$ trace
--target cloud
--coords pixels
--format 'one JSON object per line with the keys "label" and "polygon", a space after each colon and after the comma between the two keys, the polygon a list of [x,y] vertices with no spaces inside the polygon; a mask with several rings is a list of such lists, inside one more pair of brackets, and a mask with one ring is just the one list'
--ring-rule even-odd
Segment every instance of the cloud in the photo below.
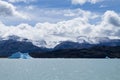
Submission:
{"label": "cloud", "polygon": [[24,19],[28,19],[28,17],[21,13],[16,10],[16,7],[9,3],[5,1],[2,1],[0,0],[0,16],[8,17],[12,17],[10,16],[14,17],[12,16]]}
{"label": "cloud", "polygon": [[29,15],[30,14],[32,22],[34,21],[39,22],[50,22],[54,23],[66,20],[71,20],[71,19],[79,17],[86,18],[86,20],[89,18],[95,18],[95,15],[97,18],[97,15],[93,13],[89,12],[91,11],[87,11],[80,9],[41,9],[37,8],[34,6],[31,7],[34,8],[34,9],[29,8],[31,9],[28,8],[30,7],[25,7],[28,9],[26,10],[25,11],[29,10],[28,11]]}
{"label": "cloud", "polygon": [[24,3],[35,2],[37,0],[8,0],[8,1],[13,3],[24,2]]}
{"label": "cloud", "polygon": [[100,36],[98,35],[104,36],[108,36],[109,37],[110,36],[115,37],[119,37],[120,39],[120,15],[113,11],[106,11],[102,17],[102,21],[97,25],[96,26],[98,27],[95,27],[95,30],[93,34],[96,33],[98,33],[95,35]]}
{"label": "cloud", "polygon": [[106,5],[100,5],[100,8],[105,8],[109,6]]}
{"label": "cloud", "polygon": [[76,41],[76,38],[79,36],[97,37],[101,37],[120,38],[120,24],[119,26],[120,20],[120,15],[113,11],[107,11],[102,15],[101,16],[101,21],[97,24],[93,24],[89,23],[89,20],[84,17],[84,16],[71,19],[71,20],[62,21],[55,23],[51,23],[47,22],[43,23],[36,23],[35,27],[27,24],[22,24],[15,26],[7,26],[2,23],[0,23],[0,36],[5,38],[6,37],[10,35],[15,35],[26,38],[33,41],[33,42],[37,40],[37,41],[44,40],[49,44],[47,47],[54,47],[59,41],[63,41],[68,40]]}
{"label": "cloud", "polygon": [[103,20],[109,24],[114,25],[112,26],[120,27],[120,16],[116,13],[113,11],[109,11],[105,12],[105,13],[103,17],[104,19]]}
{"label": "cloud", "polygon": [[82,5],[88,2],[92,4],[94,4],[103,0],[72,0],[72,4],[76,4],[74,5],[78,4]]}

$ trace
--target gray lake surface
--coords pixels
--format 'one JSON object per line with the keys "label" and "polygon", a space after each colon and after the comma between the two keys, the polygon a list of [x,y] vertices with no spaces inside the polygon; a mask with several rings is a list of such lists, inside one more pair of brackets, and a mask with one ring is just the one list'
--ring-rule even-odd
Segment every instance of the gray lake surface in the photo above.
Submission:
{"label": "gray lake surface", "polygon": [[26,60],[20,59],[0,59],[0,80],[120,80],[120,60],[118,59],[30,59]]}

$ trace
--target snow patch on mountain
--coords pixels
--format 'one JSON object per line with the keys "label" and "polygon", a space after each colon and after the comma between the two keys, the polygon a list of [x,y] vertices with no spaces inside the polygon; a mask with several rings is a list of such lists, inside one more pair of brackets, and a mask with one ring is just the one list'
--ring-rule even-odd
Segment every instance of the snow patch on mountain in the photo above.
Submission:
{"label": "snow patch on mountain", "polygon": [[75,39],[68,38],[60,36],[52,35],[46,36],[43,38],[39,38],[31,39],[18,36],[14,35],[8,35],[10,36],[1,37],[0,40],[10,40],[21,41],[28,42],[32,42],[33,45],[40,47],[53,48],[57,45],[61,43],[63,41],[69,41],[67,40],[75,41]]}
{"label": "snow patch on mountain", "polygon": [[[0,41],[5,40],[12,40],[26,42],[30,42],[34,45],[38,47],[53,48],[59,44],[65,41],[67,41],[76,42],[81,44],[82,43],[94,44],[98,44],[108,42],[115,42],[115,40],[117,41],[117,39],[110,39],[112,38],[104,37],[93,37],[83,36],[79,36],[75,38],[74,37],[72,38],[62,36],[58,35],[52,35],[46,36],[43,38],[30,39],[18,36],[14,35],[9,35],[11,36],[1,37],[0,36]],[[119,42],[119,39],[118,40]]]}
{"label": "snow patch on mountain", "polygon": [[77,42],[80,43],[85,43],[94,44],[98,44],[102,42],[109,42],[111,39],[107,37],[88,37],[84,36],[80,36],[78,37],[77,38]]}

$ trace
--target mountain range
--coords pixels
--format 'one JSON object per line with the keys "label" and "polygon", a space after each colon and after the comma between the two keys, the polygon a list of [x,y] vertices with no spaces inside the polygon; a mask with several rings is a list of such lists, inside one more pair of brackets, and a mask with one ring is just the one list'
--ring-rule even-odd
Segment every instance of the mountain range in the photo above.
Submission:
{"label": "mountain range", "polygon": [[[35,57],[39,58],[40,56],[44,55],[44,57],[48,54],[49,55],[50,55],[52,54],[49,53],[53,53],[52,55],[55,55],[55,56],[51,56],[54,57],[56,56],[57,53],[59,55],[56,57],[60,57],[64,58],[64,55],[67,55],[67,57],[73,57],[79,55],[76,53],[82,54],[82,55],[86,53],[92,53],[94,54],[99,52],[99,54],[104,52],[105,57],[106,57],[105,53],[110,52],[110,51],[110,50],[107,50],[107,52],[105,52],[105,49],[107,49],[111,48],[111,50],[114,49],[115,50],[114,46],[117,50],[119,48],[120,44],[120,39],[111,39],[107,37],[92,37],[80,36],[76,38],[76,41],[69,41],[71,40],[63,41],[59,41],[59,44],[54,42],[52,44],[56,45],[54,46],[56,47],[52,47],[52,46],[48,48],[49,43],[48,43],[44,40],[38,40],[34,41],[24,38],[19,37],[14,35],[10,36],[9,36],[5,38],[0,38],[0,57],[8,57],[12,55],[12,54],[17,52],[28,53],[34,57]],[[120,53],[119,49],[118,51],[117,54],[117,56],[119,52]],[[69,56],[71,55],[70,54],[73,55],[74,52],[74,56]],[[113,51],[111,51],[112,53],[111,54],[115,52]],[[80,56],[78,56],[78,57],[82,57]],[[97,50],[100,49],[102,50]],[[35,54],[36,52],[36,56]],[[45,53],[46,53],[47,53],[46,55]],[[91,55],[93,54],[89,54]],[[92,57],[94,57],[93,55]],[[96,49],[97,48],[99,49]],[[60,52],[62,53],[59,53]],[[72,54],[71,53],[72,51]],[[37,56],[38,54],[38,57]],[[48,57],[49,59],[49,56]]]}

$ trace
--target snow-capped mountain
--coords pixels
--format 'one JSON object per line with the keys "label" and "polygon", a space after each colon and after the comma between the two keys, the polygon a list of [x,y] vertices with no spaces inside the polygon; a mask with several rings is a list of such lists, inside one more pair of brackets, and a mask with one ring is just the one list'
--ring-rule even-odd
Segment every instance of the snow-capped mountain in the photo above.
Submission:
{"label": "snow-capped mountain", "polygon": [[85,44],[85,42],[81,43],[69,41],[64,41],[59,44],[54,48],[55,50],[64,49],[79,49],[92,47],[93,45],[90,44],[86,42]]}
{"label": "snow-capped mountain", "polygon": [[54,49],[76,49],[89,48],[95,46],[120,46],[120,39],[111,39],[107,37],[92,37],[81,36],[77,37],[77,38],[75,42],[73,41],[62,41],[60,44],[56,45]]}
{"label": "snow-capped mountain", "polygon": [[45,47],[46,45],[46,41],[42,40],[43,39],[37,40],[32,40],[25,38],[14,35],[10,35],[2,38],[0,38],[1,42],[3,40],[10,40],[24,42],[30,42],[34,45],[40,47]]}
{"label": "snow-capped mountain", "polygon": [[95,44],[99,45],[97,44],[101,45],[99,44],[106,45],[115,45],[113,46],[118,45],[116,43],[120,44],[118,43],[120,43],[120,39],[111,39],[107,37],[93,37],[79,36],[76,38],[75,38],[72,40],[68,38],[67,39],[63,37],[57,36],[46,36],[45,39],[35,39],[33,40],[21,37],[15,35],[11,35],[6,37],[2,37],[1,36],[0,41],[5,40],[10,40],[22,42],[29,42],[33,44],[34,46],[48,48],[56,48],[57,45],[65,43],[68,44],[70,44],[67,42],[71,41],[69,42],[74,42],[78,44]]}
{"label": "snow-capped mountain", "polygon": [[12,40],[17,41],[21,41],[24,42],[22,41],[29,42],[31,41],[26,38],[21,37],[14,35],[8,35],[10,36],[1,37],[1,40]]}
{"label": "snow-capped mountain", "polygon": [[97,44],[104,42],[109,42],[111,39],[107,37],[88,37],[84,36],[81,36],[77,37],[77,42],[80,43],[84,43]]}
{"label": "snow-capped mountain", "polygon": [[95,46],[120,46],[120,39],[112,39],[105,37],[92,37],[80,36],[72,40],[68,38],[67,39],[63,37],[56,37],[51,36],[51,39],[47,37],[44,39],[35,39],[33,40],[21,37],[14,35],[6,37],[1,37],[0,40],[0,57],[7,57],[11,55],[12,53],[19,52],[19,51],[24,53],[28,52],[32,53],[30,52],[45,52],[53,50],[66,49],[78,49],[89,48]]}
{"label": "snow-capped mountain", "polygon": [[43,38],[38,39],[40,38],[32,39],[27,38],[14,35],[10,35],[8,36],[2,37],[1,36],[0,41],[5,40],[10,40],[24,42],[30,42],[34,45],[38,47],[52,48],[53,48],[57,45],[61,43],[62,41],[66,41],[70,39],[68,39],[63,37],[57,36],[52,36],[54,35],[49,36],[45,36],[43,40]]}
{"label": "snow-capped mountain", "polygon": [[11,55],[12,53],[19,52],[19,51],[24,53],[29,52],[36,52],[34,51],[41,52],[48,51],[49,49],[42,47],[35,46],[32,42],[28,42],[27,40],[19,41],[11,39],[7,40],[1,40],[0,43],[0,57],[7,57]]}
{"label": "snow-capped mountain", "polygon": [[8,58],[13,59],[11,58],[15,59],[13,58],[18,59],[32,59],[32,57],[27,53],[15,52],[17,53],[14,53]]}

